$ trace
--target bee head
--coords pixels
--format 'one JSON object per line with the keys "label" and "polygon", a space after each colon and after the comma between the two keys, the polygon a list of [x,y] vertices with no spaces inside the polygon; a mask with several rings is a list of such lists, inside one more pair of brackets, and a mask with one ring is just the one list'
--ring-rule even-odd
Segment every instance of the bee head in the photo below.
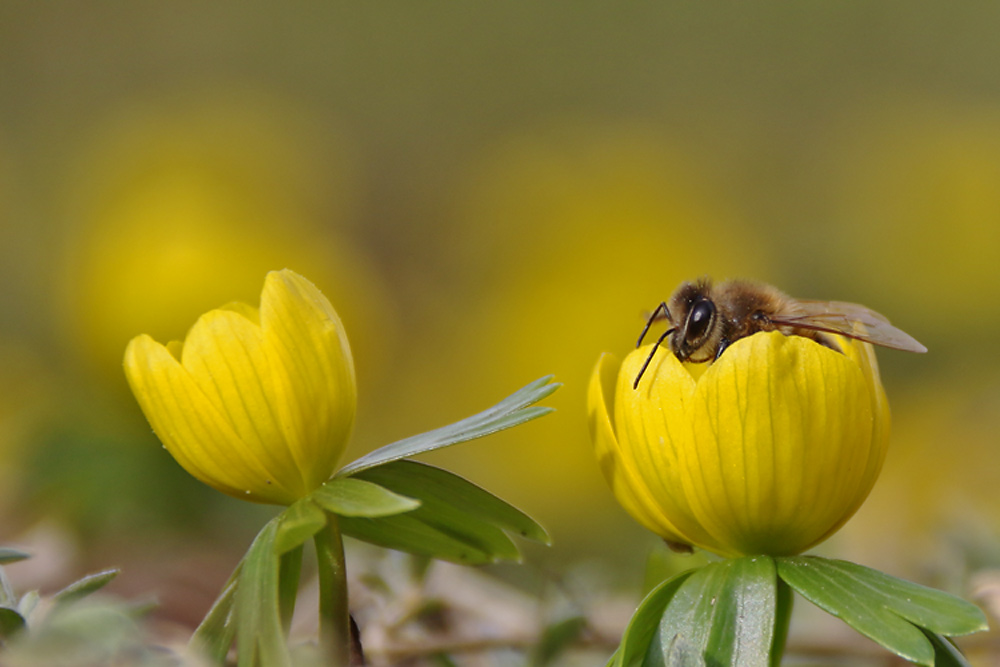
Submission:
{"label": "bee head", "polygon": [[717,309],[713,301],[706,296],[699,296],[692,301],[688,308],[682,324],[672,333],[671,345],[676,356],[682,361],[687,361],[711,341],[716,330]]}

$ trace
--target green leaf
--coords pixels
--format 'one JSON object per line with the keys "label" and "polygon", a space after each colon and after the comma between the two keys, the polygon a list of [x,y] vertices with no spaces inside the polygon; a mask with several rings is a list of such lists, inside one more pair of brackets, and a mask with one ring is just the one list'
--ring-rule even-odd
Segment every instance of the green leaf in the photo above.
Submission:
{"label": "green leaf", "polygon": [[664,611],[680,587],[695,571],[693,569],[676,575],[660,584],[647,594],[633,615],[622,637],[620,644],[609,665],[617,667],[637,667],[642,665],[658,628]]}
{"label": "green leaf", "polygon": [[553,376],[545,376],[524,387],[491,408],[455,423],[384,446],[350,463],[337,473],[337,477],[354,475],[358,472],[398,460],[484,436],[519,425],[553,411],[547,407],[528,407],[548,396],[562,385],[551,382]]}
{"label": "green leaf", "polygon": [[311,498],[322,507],[338,515],[348,517],[383,517],[411,511],[417,508],[420,504],[418,500],[395,493],[376,483],[353,477],[337,477],[327,482],[312,493]]}
{"label": "green leaf", "polygon": [[236,636],[239,667],[252,667],[256,665],[287,667],[291,665],[291,658],[282,629],[279,605],[279,561],[276,544],[280,515],[266,524],[256,538],[245,556],[238,587],[235,594]]}
{"label": "green leaf", "polygon": [[18,602],[16,610],[26,619],[30,618],[31,615],[41,600],[41,596],[37,590],[31,590],[24,594]]}
{"label": "green leaf", "polygon": [[774,560],[765,556],[753,556],[712,563],[696,571],[682,583],[667,605],[648,653],[646,664],[654,666],[669,665],[709,664],[713,666],[770,667],[775,620],[777,589],[777,578]]}
{"label": "green leaf", "polygon": [[28,553],[16,549],[5,547],[0,547],[0,565],[7,564],[27,559],[31,557]]}
{"label": "green leaf", "polygon": [[281,513],[275,547],[279,556],[301,545],[308,540],[326,525],[327,515],[308,497],[295,502]]}
{"label": "green leaf", "polygon": [[496,560],[488,550],[474,544],[465,535],[451,535],[413,516],[409,513],[377,519],[342,517],[340,524],[343,534],[368,543],[413,554],[430,557],[466,565],[477,565],[491,563]]}
{"label": "green leaf", "polygon": [[189,643],[193,648],[196,655],[203,655],[214,663],[221,665],[232,644],[236,631],[235,613],[233,613],[235,598],[243,565],[242,559],[228,580],[207,614],[194,633]]}
{"label": "green leaf", "polygon": [[975,605],[943,592],[895,578],[872,569],[844,561],[807,556],[778,558],[778,572],[782,579],[804,597],[894,653],[917,664],[933,665],[935,650],[930,640],[919,628],[946,635],[961,635],[987,629],[986,617]]}
{"label": "green leaf", "polygon": [[87,596],[103,587],[111,581],[120,573],[120,569],[111,569],[88,575],[75,582],[72,583],[57,593],[53,597],[56,603],[63,604],[75,601]]}
{"label": "green leaf", "polygon": [[344,534],[385,547],[465,564],[482,564],[504,559],[515,560],[520,556],[516,546],[506,534],[505,530],[539,541],[547,541],[548,537],[544,530],[529,517],[504,501],[457,475],[436,467],[412,461],[396,461],[356,473],[358,477],[420,501],[420,507],[408,513],[376,518],[342,517],[341,527]]}
{"label": "green leaf", "polygon": [[25,618],[16,610],[6,607],[0,607],[0,640],[7,640],[26,626]]}
{"label": "green leaf", "polygon": [[772,667],[777,667],[781,664],[787,642],[794,601],[794,595],[790,586],[779,577],[777,581],[777,590],[774,634],[772,641],[772,652],[771,661]]}
{"label": "green leaf", "polygon": [[279,605],[283,634],[287,636],[290,629],[297,596],[302,567],[303,545],[299,545],[281,553],[279,557]]}
{"label": "green leaf", "polygon": [[361,473],[355,477],[371,480],[384,487],[419,500],[424,510],[441,514],[450,509],[459,508],[462,513],[481,521],[495,525],[527,539],[548,544],[549,537],[545,530],[529,516],[503,500],[475,484],[447,470],[416,461],[403,460],[390,463]]}
{"label": "green leaf", "polygon": [[587,626],[587,618],[582,616],[573,616],[550,625],[545,628],[540,639],[533,652],[530,664],[533,667],[544,667],[548,665],[576,640]]}
{"label": "green leaf", "polygon": [[14,607],[17,603],[17,597],[3,567],[0,567],[0,607]]}
{"label": "green leaf", "polygon": [[[706,660],[699,648],[686,637],[680,634],[676,634],[671,638],[670,643],[665,652],[665,661],[662,663],[656,660],[651,661],[654,664],[665,664],[671,667],[708,667]],[[712,667],[715,667],[714,662]]]}
{"label": "green leaf", "polygon": [[139,626],[136,621],[135,610],[130,604],[85,599],[73,604],[56,605],[49,609],[41,623],[29,625],[27,632],[19,633],[5,649],[0,662],[13,665],[152,665],[155,661],[165,659],[162,652],[143,642]]}

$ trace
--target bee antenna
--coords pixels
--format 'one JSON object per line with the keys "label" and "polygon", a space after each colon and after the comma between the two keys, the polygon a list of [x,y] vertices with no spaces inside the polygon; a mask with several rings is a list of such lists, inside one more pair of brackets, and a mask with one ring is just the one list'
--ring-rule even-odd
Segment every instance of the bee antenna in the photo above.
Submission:
{"label": "bee antenna", "polygon": [[669,334],[673,332],[677,328],[670,328],[661,335],[654,345],[650,353],[647,357],[635,379],[633,385],[633,390],[637,389],[640,380],[643,375],[650,364],[657,350]]}
{"label": "bee antenna", "polygon": [[654,322],[660,319],[660,313],[662,312],[665,319],[672,322],[672,319],[668,308],[666,302],[661,302],[649,317],[646,324],[641,333],[636,345],[637,348],[640,347],[645,336]]}

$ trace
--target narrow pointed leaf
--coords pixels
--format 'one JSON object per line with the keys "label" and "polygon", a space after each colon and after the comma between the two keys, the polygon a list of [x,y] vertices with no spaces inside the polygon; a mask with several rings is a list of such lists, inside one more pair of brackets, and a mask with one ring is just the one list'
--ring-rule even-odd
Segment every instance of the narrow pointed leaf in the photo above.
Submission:
{"label": "narrow pointed leaf", "polygon": [[275,547],[279,556],[301,545],[308,540],[326,525],[326,514],[309,498],[303,498],[290,506],[282,513],[277,535]]}
{"label": "narrow pointed leaf", "polygon": [[429,510],[437,512],[451,508],[460,508],[462,512],[483,522],[495,525],[522,537],[547,544],[550,538],[545,530],[529,516],[495,495],[456,474],[431,465],[414,461],[405,460],[393,462],[361,473],[354,477],[368,480],[406,496],[417,498]]}
{"label": "narrow pointed leaf", "polygon": [[302,568],[303,545],[301,544],[279,554],[279,607],[281,618],[283,634],[287,636],[290,629],[296,601]]}
{"label": "narrow pointed leaf", "polygon": [[638,667],[643,664],[650,645],[655,636],[665,609],[680,587],[696,570],[690,570],[681,573],[663,582],[647,594],[633,615],[623,635],[618,649],[609,664],[618,667]]}
{"label": "narrow pointed leaf", "polygon": [[904,659],[923,665],[933,665],[934,651],[930,642],[920,630],[885,607],[883,596],[872,595],[864,588],[835,569],[825,567],[824,559],[808,557],[778,559],[778,571],[782,579],[804,598],[842,620],[858,631]]}
{"label": "narrow pointed leaf", "polygon": [[105,571],[88,575],[75,582],[72,583],[54,595],[55,602],[63,604],[77,600],[87,596],[103,587],[115,578],[119,573],[120,569],[110,569]]}
{"label": "narrow pointed leaf", "polygon": [[518,549],[504,530],[508,530],[535,539],[548,539],[544,530],[520,511],[457,475],[429,465],[410,461],[397,461],[359,472],[356,476],[420,501],[420,507],[406,514],[370,519],[344,517],[341,523],[344,534],[385,547],[465,564],[478,564],[519,558]]}
{"label": "narrow pointed leaf", "polygon": [[987,622],[983,613],[976,605],[948,593],[893,577],[879,571],[846,561],[811,557],[783,558],[783,567],[788,570],[798,567],[819,569],[840,581],[850,581],[856,590],[856,594],[880,602],[898,615],[916,625],[947,636],[963,635],[987,629]]}
{"label": "narrow pointed leaf", "polygon": [[0,547],[0,565],[12,563],[30,558],[30,554],[16,549],[5,547]]}
{"label": "narrow pointed leaf", "polygon": [[370,481],[354,477],[338,477],[329,481],[316,490],[310,497],[321,507],[341,516],[350,517],[382,517],[412,511],[421,504],[418,500],[402,495]]}
{"label": "narrow pointed leaf", "polygon": [[647,657],[647,665],[683,665],[702,662],[718,667],[770,667],[776,608],[777,578],[774,562],[770,557],[756,556],[739,558],[710,564],[695,572],[682,583],[667,605]]}
{"label": "narrow pointed leaf", "polygon": [[243,564],[242,559],[228,580],[206,616],[199,625],[189,642],[196,654],[204,656],[216,664],[222,663],[232,644],[236,631],[236,623],[234,611],[235,597],[239,582]]}
{"label": "narrow pointed leaf", "polygon": [[985,617],[976,606],[949,594],[895,578],[872,569],[844,561],[815,557],[799,556],[778,559],[779,576],[802,596],[901,657],[921,665],[934,665],[934,648],[920,627],[945,635],[966,634],[987,628]]}
{"label": "narrow pointed leaf", "polygon": [[16,606],[17,602],[17,598],[3,567],[0,567],[0,607],[8,607],[12,608]]}
{"label": "narrow pointed leaf", "polygon": [[352,462],[338,472],[337,476],[348,476],[383,464],[481,437],[516,426],[551,412],[553,408],[543,407],[528,407],[548,396],[562,385],[551,382],[553,376],[544,376],[521,389],[489,409],[455,423],[384,446]]}
{"label": "narrow pointed leaf", "polygon": [[[495,529],[490,539],[464,531],[453,531],[440,528],[419,516],[418,511],[375,519],[362,517],[342,517],[340,523],[343,534],[372,544],[413,554],[430,557],[466,565],[476,565],[492,563],[499,559],[498,550],[512,558],[516,558],[516,546],[500,531]],[[498,549],[496,545],[505,539],[508,545]]]}
{"label": "narrow pointed leaf", "polygon": [[36,607],[41,600],[41,596],[37,590],[31,590],[23,595],[17,604],[16,610],[26,619],[29,618]]}
{"label": "narrow pointed leaf", "polygon": [[235,609],[237,624],[236,636],[239,667],[251,667],[258,665],[286,667],[291,665],[291,658],[282,629],[279,605],[279,558],[275,547],[280,516],[269,522],[261,531],[246,554],[235,599]]}
{"label": "narrow pointed leaf", "polygon": [[966,659],[952,642],[948,638],[936,633],[925,630],[924,632],[931,642],[935,649],[934,667],[972,667]]}

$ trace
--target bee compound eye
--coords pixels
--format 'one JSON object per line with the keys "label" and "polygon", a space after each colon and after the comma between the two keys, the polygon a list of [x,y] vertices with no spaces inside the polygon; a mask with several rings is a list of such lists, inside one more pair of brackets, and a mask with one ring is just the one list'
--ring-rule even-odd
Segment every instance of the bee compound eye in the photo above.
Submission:
{"label": "bee compound eye", "polygon": [[688,318],[686,337],[687,341],[692,342],[697,341],[705,336],[712,321],[715,313],[715,309],[714,304],[710,301],[704,299],[697,302],[692,308]]}

